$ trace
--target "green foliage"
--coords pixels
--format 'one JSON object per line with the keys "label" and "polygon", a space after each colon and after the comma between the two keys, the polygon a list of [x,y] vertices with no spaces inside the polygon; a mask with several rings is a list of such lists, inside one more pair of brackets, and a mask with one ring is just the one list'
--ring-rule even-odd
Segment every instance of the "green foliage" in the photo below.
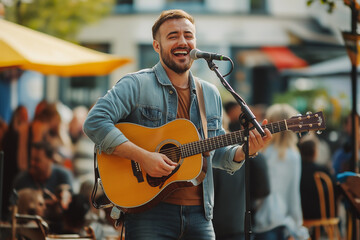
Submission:
{"label": "green foliage", "polygon": [[332,13],[336,6],[335,1],[337,0],[307,0],[307,6],[309,6],[315,2],[318,1],[322,4],[327,5],[328,9],[326,10],[330,13]]}
{"label": "green foliage", "polygon": [[343,95],[335,97],[329,95],[327,90],[319,88],[319,89],[308,90],[304,91],[296,90],[288,91],[288,92],[275,95],[273,103],[287,103],[296,108],[302,115],[309,111],[314,112],[323,111],[326,118],[328,128],[337,128],[341,126],[341,121],[350,111],[350,105],[348,101],[349,97]]}
{"label": "green foliage", "polygon": [[80,29],[89,23],[93,23],[110,14],[110,12],[114,6],[114,0],[38,0],[26,1],[17,0],[18,4],[15,3],[10,6],[6,6],[5,18],[9,20],[50,35],[71,41],[75,41],[76,36]]}

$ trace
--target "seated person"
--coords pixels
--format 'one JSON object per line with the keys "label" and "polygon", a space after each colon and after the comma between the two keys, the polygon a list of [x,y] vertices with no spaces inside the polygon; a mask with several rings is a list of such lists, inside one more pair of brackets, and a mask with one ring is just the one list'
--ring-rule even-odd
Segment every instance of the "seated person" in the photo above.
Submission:
{"label": "seated person", "polygon": [[[23,240],[34,239],[45,239],[45,235],[48,228],[48,224],[43,218],[45,214],[46,208],[45,200],[43,196],[43,191],[29,188],[24,188],[20,190],[12,193],[10,203],[12,207],[12,214],[17,213],[16,218],[12,218],[8,226],[6,222],[0,232],[0,239],[13,239],[11,234],[15,234],[15,239]],[[12,233],[12,229],[17,230]]]}
{"label": "seated person", "polygon": [[[319,171],[325,173],[335,182],[329,170],[325,167],[314,162],[316,158],[317,152],[317,148],[318,140],[315,135],[310,134],[302,138],[299,144],[299,149],[301,154],[302,162],[302,168],[300,188],[303,217],[305,219],[317,219],[321,218],[320,211],[320,206],[318,192],[314,177],[314,173]],[[334,191],[337,189],[334,187]],[[335,184],[332,185],[336,186]]]}
{"label": "seated person", "polygon": [[88,227],[86,227],[86,220],[85,215],[89,212],[90,208],[90,203],[88,198],[84,196],[79,194],[72,195],[72,199],[68,207],[64,212],[63,225],[62,233],[65,234],[77,234],[80,236],[85,236],[89,235]]}
{"label": "seated person", "polygon": [[59,165],[54,163],[53,154],[54,152],[50,144],[46,142],[39,142],[31,144],[31,151],[30,168],[26,171],[20,172],[16,177],[13,186],[16,190],[27,188],[38,189],[42,189],[46,197],[45,201],[47,206],[46,217],[45,217],[49,224],[50,230],[56,233],[61,229],[58,223],[59,218],[61,218],[63,210],[67,207],[68,203],[71,199],[68,194],[72,192],[73,179],[70,171]]}
{"label": "seated person", "polygon": [[29,188],[25,188],[18,191],[18,212],[19,214],[32,215],[36,215],[41,217],[45,217],[46,206],[42,191]]}
{"label": "seated person", "polygon": [[54,152],[52,148],[49,143],[45,142],[32,143],[31,150],[30,168],[27,170],[18,174],[14,181],[13,187],[17,190],[24,188],[42,189],[46,189],[52,193],[55,193],[58,186],[65,184],[69,185],[72,189],[73,181],[71,172],[61,166],[54,163],[53,156]]}

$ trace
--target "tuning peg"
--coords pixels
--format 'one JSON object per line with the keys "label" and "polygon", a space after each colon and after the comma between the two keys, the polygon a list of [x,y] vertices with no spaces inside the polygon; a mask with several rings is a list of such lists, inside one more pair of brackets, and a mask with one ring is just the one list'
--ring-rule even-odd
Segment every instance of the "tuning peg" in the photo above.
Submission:
{"label": "tuning peg", "polygon": [[312,117],[310,115],[313,113],[309,111],[306,113],[306,118],[309,119]]}
{"label": "tuning peg", "polygon": [[323,133],[321,132],[323,131],[319,130],[315,132],[319,135]]}

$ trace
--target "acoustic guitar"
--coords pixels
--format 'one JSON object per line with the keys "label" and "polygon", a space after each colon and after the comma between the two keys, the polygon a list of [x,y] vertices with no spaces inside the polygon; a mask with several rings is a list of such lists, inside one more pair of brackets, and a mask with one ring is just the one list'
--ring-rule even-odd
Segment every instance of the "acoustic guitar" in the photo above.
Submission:
{"label": "acoustic guitar", "polygon": [[[105,194],[109,200],[124,212],[140,212],[150,208],[161,201],[164,197],[174,190],[181,187],[195,186],[201,183],[205,177],[206,171],[206,158],[201,157],[203,152],[207,152],[230,145],[244,143],[244,131],[241,130],[202,140],[201,139],[194,124],[186,119],[177,119],[157,128],[150,128],[131,123],[120,123],[115,126],[132,142],[149,151],[163,153],[170,159],[178,164],[170,175],[162,177],[152,177],[142,170],[140,164],[130,159],[121,158],[116,156],[103,153],[97,155],[97,161],[101,183]],[[321,130],[325,129],[325,123],[322,111],[317,113],[300,116],[295,116],[289,119],[267,124],[261,127],[269,129],[272,134],[289,130],[296,132],[301,132],[313,130]]]}

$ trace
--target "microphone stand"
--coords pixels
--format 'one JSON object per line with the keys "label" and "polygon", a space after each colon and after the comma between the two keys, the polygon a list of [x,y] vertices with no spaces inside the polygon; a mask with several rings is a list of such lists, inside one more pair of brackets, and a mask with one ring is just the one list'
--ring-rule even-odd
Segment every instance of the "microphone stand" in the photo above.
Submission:
{"label": "microphone stand", "polygon": [[[250,181],[249,176],[250,171],[249,170],[249,124],[251,123],[257,130],[262,136],[265,136],[265,132],[257,121],[254,115],[249,108],[243,99],[236,93],[225,79],[220,73],[217,66],[213,63],[212,59],[206,59],[210,70],[214,71],[220,80],[222,84],[232,95],[239,104],[241,106],[242,112],[239,117],[240,122],[244,129],[244,142],[243,149],[245,156],[245,190],[246,194],[245,207],[246,207],[245,212],[245,219],[244,223],[245,239],[250,240],[250,236],[252,232],[251,227],[251,220],[250,197],[250,189],[249,185]],[[233,65],[230,58],[229,59]]]}

